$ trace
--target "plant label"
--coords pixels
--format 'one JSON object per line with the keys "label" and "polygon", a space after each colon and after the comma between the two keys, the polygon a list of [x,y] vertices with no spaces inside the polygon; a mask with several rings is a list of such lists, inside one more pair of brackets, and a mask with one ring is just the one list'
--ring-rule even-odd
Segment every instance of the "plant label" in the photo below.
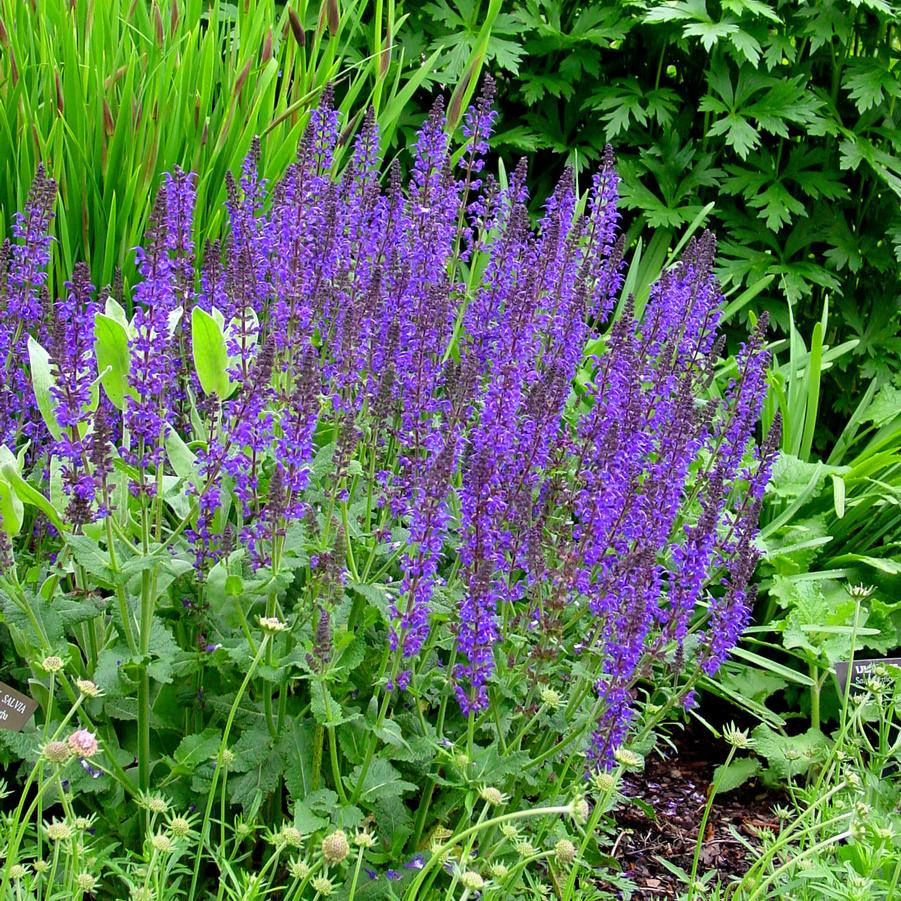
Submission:
{"label": "plant label", "polygon": [[850,686],[863,684],[867,677],[873,674],[878,666],[896,666],[901,667],[901,657],[890,658],[856,659],[851,666],[847,661],[836,662],[835,667],[835,673],[841,692],[846,692]]}
{"label": "plant label", "polygon": [[19,731],[23,728],[30,718],[37,706],[37,702],[4,683],[0,681],[0,729]]}

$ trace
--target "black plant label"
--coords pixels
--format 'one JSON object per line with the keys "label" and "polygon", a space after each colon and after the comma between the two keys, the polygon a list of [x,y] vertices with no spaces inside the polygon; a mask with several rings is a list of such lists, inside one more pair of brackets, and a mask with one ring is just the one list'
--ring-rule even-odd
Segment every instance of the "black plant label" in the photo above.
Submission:
{"label": "black plant label", "polygon": [[889,665],[901,667],[901,657],[891,658],[857,659],[851,664],[845,660],[835,663],[835,672],[840,688],[843,692],[847,691],[849,686],[862,686],[869,676],[875,675],[877,667]]}
{"label": "black plant label", "polygon": [[0,681],[0,729],[19,731],[23,728],[30,718],[37,706],[36,701]]}

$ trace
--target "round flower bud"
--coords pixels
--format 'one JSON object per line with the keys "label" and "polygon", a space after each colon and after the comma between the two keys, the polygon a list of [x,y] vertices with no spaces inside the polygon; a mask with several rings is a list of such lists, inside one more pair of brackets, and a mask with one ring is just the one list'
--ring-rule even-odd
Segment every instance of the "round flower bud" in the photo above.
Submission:
{"label": "round flower bud", "polygon": [[56,655],[51,655],[41,660],[41,668],[45,670],[47,673],[54,674],[60,672],[65,666],[63,659]]}
{"label": "round flower bud", "polygon": [[133,887],[131,894],[132,901],[154,901],[154,896],[152,890],[143,886]]}
{"label": "round flower bud", "polygon": [[286,631],[288,627],[287,624],[275,617],[259,617],[259,624],[263,631],[272,634]]}
{"label": "round flower bud", "polygon": [[281,839],[285,846],[294,848],[298,848],[302,845],[303,837],[299,829],[293,826],[285,826],[281,832]]}
{"label": "round flower bud", "polygon": [[38,859],[33,862],[33,866],[35,873],[40,874],[46,873],[50,868],[50,863],[47,861],[42,859]]}
{"label": "round flower bud", "polygon": [[748,731],[738,729],[734,724],[731,724],[724,729],[724,737],[727,743],[738,749],[745,749],[749,748],[751,744]]}
{"label": "round flower bud", "polygon": [[575,858],[576,854],[576,848],[572,841],[564,838],[559,840],[555,845],[555,859],[560,866],[567,866],[571,864]]}
{"label": "round flower bud", "polygon": [[577,798],[570,804],[570,814],[577,823],[583,823],[587,822],[590,812],[590,807],[585,798]]}
{"label": "round flower bud", "polygon": [[243,821],[236,824],[235,830],[238,836],[243,839],[249,837],[253,831],[253,827],[249,824]]}
{"label": "round flower bud", "polygon": [[43,746],[42,753],[43,757],[49,762],[53,764],[60,765],[66,763],[69,759],[71,755],[71,750],[67,743],[59,741],[52,741]]}
{"label": "round flower bud", "polygon": [[147,799],[147,808],[150,812],[158,814],[163,814],[168,812],[169,808],[168,802],[162,796],[152,796]]}
{"label": "round flower bud", "polygon": [[497,806],[503,804],[507,799],[505,795],[499,790],[492,786],[484,786],[480,791],[480,797],[489,804]]}
{"label": "round flower bud", "polygon": [[622,766],[626,768],[640,768],[643,763],[643,758],[636,753],[628,749],[622,748],[618,748],[614,753],[615,760]]}
{"label": "round flower bud", "polygon": [[519,834],[517,827],[511,823],[505,823],[501,825],[501,833],[507,840],[515,840]]}
{"label": "round flower bud", "polygon": [[549,687],[541,688],[540,697],[542,704],[552,710],[558,710],[562,703],[562,698],[559,692]]}
{"label": "round flower bud", "polygon": [[71,839],[73,835],[73,829],[71,825],[64,821],[57,821],[55,820],[46,826],[46,831],[48,839],[52,841],[65,841]]}
{"label": "round flower bud", "polygon": [[168,827],[170,832],[174,837],[179,838],[187,837],[192,829],[190,823],[186,818],[179,816],[174,816],[168,823]]}
{"label": "round flower bud", "polygon": [[504,880],[509,873],[509,867],[503,863],[495,863],[490,865],[489,869],[489,873],[492,879],[500,881]]}
{"label": "round flower bud", "polygon": [[358,830],[354,837],[354,843],[359,847],[365,849],[371,849],[375,844],[375,839],[371,832],[367,830]]}
{"label": "round flower bud", "polygon": [[87,759],[93,757],[98,752],[99,748],[95,734],[85,729],[80,729],[69,735],[67,742],[72,752],[83,759]]}
{"label": "round flower bud", "polygon": [[474,871],[470,870],[463,873],[460,879],[461,883],[466,890],[473,892],[481,891],[484,886],[484,881],[481,875]]}
{"label": "round flower bud", "polygon": [[90,893],[94,892],[98,882],[97,877],[87,872],[80,872],[75,879],[76,886],[81,892]]}
{"label": "round flower bud", "polygon": [[163,833],[157,833],[151,837],[151,845],[154,850],[162,854],[170,854],[174,849],[174,844],[170,836]]}
{"label": "round flower bud", "polygon": [[231,749],[225,748],[221,751],[220,758],[221,766],[227,769],[235,764],[236,758],[235,754]]}
{"label": "round flower bud", "polygon": [[289,866],[289,872],[293,879],[294,878],[300,880],[306,879],[310,872],[310,866],[304,861],[294,859]]}
{"label": "round flower bud", "polygon": [[594,773],[591,780],[594,788],[600,794],[606,794],[614,789],[617,781],[615,776],[609,772],[605,771],[599,771]]}
{"label": "round flower bud", "polygon": [[27,875],[27,870],[25,866],[21,864],[16,864],[10,867],[9,874],[11,880],[16,881],[22,880]]}
{"label": "round flower bud", "polygon": [[523,858],[532,856],[535,852],[534,846],[528,841],[523,839],[516,842],[514,846],[516,853]]}
{"label": "round flower bud", "polygon": [[75,684],[80,693],[85,696],[91,698],[96,698],[102,696],[103,692],[93,681],[78,679]]}
{"label": "round flower bud", "polygon": [[343,831],[339,830],[325,837],[322,842],[322,853],[324,858],[328,864],[336,864],[341,862],[348,856],[350,849],[346,834]]}
{"label": "round flower bud", "polygon": [[319,894],[326,897],[330,896],[333,892],[333,884],[326,876],[319,876],[312,880],[312,888]]}

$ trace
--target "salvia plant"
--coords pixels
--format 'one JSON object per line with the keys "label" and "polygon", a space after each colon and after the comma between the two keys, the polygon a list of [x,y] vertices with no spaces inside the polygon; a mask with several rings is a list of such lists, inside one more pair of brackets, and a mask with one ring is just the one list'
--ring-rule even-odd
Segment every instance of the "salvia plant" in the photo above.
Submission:
{"label": "salvia plant", "polygon": [[758,513],[778,443],[778,424],[759,447],[753,439],[767,384],[764,321],[737,354],[734,378],[723,393],[707,390],[722,349],[713,235],[696,238],[653,286],[640,314],[621,293],[623,240],[618,234],[617,177],[609,148],[585,198],[564,174],[535,229],[528,218],[525,161],[501,184],[485,171],[493,118],[491,81],[464,117],[464,146],[451,148],[440,101],[419,131],[406,186],[396,163],[381,174],[376,118],[365,116],[345,167],[334,165],[342,127],[327,90],[284,177],[270,186],[259,176],[259,143],[226,186],[229,233],[222,243],[193,245],[196,175],[175,169],[160,187],[136,263],[140,278],[126,297],[118,284],[97,291],[84,264],[75,266],[60,298],[49,297],[45,282],[56,185],[42,170],[2,252],[0,459],[3,649],[12,679],[40,703],[36,728],[1,735],[6,761],[20,760],[21,799],[9,822],[3,889],[32,875],[53,818],[96,817],[93,828],[145,853],[115,869],[95,860],[95,875],[137,897],[154,897],[154,880],[194,897],[256,897],[234,867],[267,845],[266,876],[284,875],[289,898],[317,897],[375,882],[407,897],[515,895],[537,871],[572,897],[622,767],[636,764],[656,722],[693,701],[696,681],[717,671],[749,619]]}

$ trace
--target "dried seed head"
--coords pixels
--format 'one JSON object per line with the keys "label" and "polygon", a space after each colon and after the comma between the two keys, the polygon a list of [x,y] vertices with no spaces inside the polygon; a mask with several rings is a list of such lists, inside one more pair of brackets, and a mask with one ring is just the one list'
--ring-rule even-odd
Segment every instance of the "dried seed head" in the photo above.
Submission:
{"label": "dried seed head", "polygon": [[327,863],[332,864],[340,863],[347,857],[350,851],[348,840],[346,835],[341,829],[325,837],[322,842],[322,854]]}
{"label": "dried seed head", "polygon": [[52,741],[43,746],[42,753],[43,757],[50,763],[60,765],[68,761],[71,755],[71,751],[67,743],[58,741]]}

